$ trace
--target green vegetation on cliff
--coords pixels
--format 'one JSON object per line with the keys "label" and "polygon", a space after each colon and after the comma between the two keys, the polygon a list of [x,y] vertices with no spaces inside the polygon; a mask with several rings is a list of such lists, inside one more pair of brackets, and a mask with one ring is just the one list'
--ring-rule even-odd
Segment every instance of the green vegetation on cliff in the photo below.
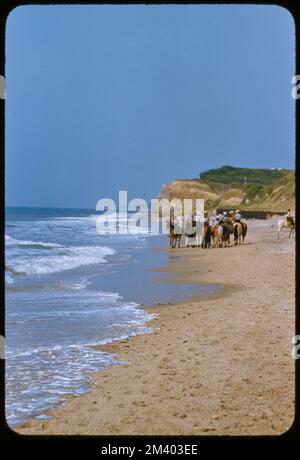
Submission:
{"label": "green vegetation on cliff", "polygon": [[284,169],[265,169],[243,168],[228,166],[224,166],[217,169],[213,169],[200,173],[200,179],[203,180],[216,183],[228,184],[243,185],[246,181],[246,184],[255,184],[264,185],[271,184],[285,177],[291,171]]}

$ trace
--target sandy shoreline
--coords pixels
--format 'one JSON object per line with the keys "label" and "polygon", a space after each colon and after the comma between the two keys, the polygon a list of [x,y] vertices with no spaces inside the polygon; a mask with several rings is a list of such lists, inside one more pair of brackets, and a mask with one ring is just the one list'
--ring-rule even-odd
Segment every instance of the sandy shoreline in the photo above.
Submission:
{"label": "sandy shoreline", "polygon": [[84,396],[72,397],[64,407],[47,411],[53,418],[49,420],[37,420],[19,425],[15,429],[18,433],[31,434],[164,435],[278,434],[287,430],[294,420],[294,362],[291,355],[295,310],[294,240],[288,240],[286,232],[278,242],[270,222],[251,220],[245,246],[206,250],[186,248],[170,250],[170,265],[159,270],[170,273],[171,280],[216,285],[220,287],[217,293],[200,297],[176,304],[146,308],[159,316],[148,324],[154,329],[151,333],[101,347],[102,349],[116,354],[121,364],[95,374],[91,392]]}

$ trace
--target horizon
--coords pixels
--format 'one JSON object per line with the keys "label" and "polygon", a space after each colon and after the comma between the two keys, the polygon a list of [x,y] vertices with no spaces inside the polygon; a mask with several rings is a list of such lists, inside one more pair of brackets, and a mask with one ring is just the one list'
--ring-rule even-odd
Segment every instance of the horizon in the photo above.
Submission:
{"label": "horizon", "polygon": [[[67,207],[63,206],[32,206],[24,205],[20,206],[16,205],[5,205],[5,209],[11,208],[34,209],[49,209],[70,210],[96,211],[96,207],[81,207],[71,206]],[[243,169],[270,170],[285,170],[291,172],[295,172],[295,169],[279,168],[252,168],[241,166],[223,165],[214,169],[219,169],[225,167],[230,167],[238,169],[240,168]],[[198,177],[187,179],[173,179],[176,180],[204,180]],[[150,200],[158,197],[151,197],[145,201],[149,204]],[[211,169],[199,172],[199,175],[206,172],[213,170]]]}
{"label": "horizon", "polygon": [[147,201],[158,196],[161,186],[178,178],[196,178],[200,172],[230,164],[248,163],[250,169],[295,169],[295,101],[291,98],[292,78],[295,72],[295,28],[293,19],[287,9],[272,5],[29,5],[15,8],[8,17],[6,28],[6,100],[5,120],[6,207],[70,209],[94,209],[99,198],[108,197],[116,200],[118,190],[128,190],[129,198],[139,196]]}

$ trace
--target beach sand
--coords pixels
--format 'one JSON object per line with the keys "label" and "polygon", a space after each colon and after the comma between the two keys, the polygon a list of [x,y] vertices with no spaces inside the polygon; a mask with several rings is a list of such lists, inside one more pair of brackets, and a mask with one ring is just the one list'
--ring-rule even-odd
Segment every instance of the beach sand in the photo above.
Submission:
{"label": "beach sand", "polygon": [[84,396],[70,398],[64,407],[47,411],[53,418],[49,420],[36,420],[17,426],[14,431],[25,434],[139,435],[261,435],[282,433],[290,427],[294,418],[294,361],[291,354],[295,320],[295,306],[294,239],[288,239],[288,231],[282,232],[280,240],[276,241],[276,230],[271,221],[249,221],[248,234],[244,246],[204,250],[196,248],[168,249],[171,264],[160,271],[170,272],[170,279],[194,283],[212,284],[219,287],[217,293],[176,304],[159,305],[149,309],[159,316],[148,324],[154,329],[152,333],[113,343],[100,348],[116,354],[120,364],[94,374],[94,382],[90,393]]}

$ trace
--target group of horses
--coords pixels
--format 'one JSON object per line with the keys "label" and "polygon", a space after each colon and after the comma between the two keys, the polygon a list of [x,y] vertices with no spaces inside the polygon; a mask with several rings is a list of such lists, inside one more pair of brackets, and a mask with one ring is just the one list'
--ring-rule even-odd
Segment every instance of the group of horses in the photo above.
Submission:
{"label": "group of horses", "polygon": [[220,224],[209,225],[208,222],[203,223],[202,230],[202,242],[201,244],[202,248],[210,248],[212,244],[212,246],[217,248],[226,247],[230,245],[230,238],[233,234],[233,239],[234,245],[238,245],[243,244],[247,233],[247,224],[244,222],[235,222],[234,220],[228,219],[227,221]]}
{"label": "group of horses", "polygon": [[[234,245],[243,244],[247,233],[247,223],[239,221],[238,222],[231,218],[229,218],[224,222],[217,224],[211,224],[208,222],[204,222],[199,226],[198,222],[191,220],[192,224],[187,228],[182,224],[182,220],[175,218],[169,224],[169,233],[170,247],[173,248],[180,247],[182,235],[185,237],[185,247],[201,247],[205,249],[212,247],[218,248],[222,247],[226,247],[230,245],[230,238],[232,234]],[[285,218],[279,219],[277,223],[277,237],[279,240],[279,235],[282,229],[286,228],[290,230],[289,234],[289,238],[295,234],[295,220],[293,217]]]}
{"label": "group of horses", "polygon": [[233,219],[227,219],[226,222],[218,223],[202,222],[200,226],[197,222],[192,220],[192,222],[189,228],[185,228],[180,221],[176,217],[169,225],[169,233],[170,247],[173,248],[180,247],[182,235],[185,237],[185,247],[201,247],[205,249],[212,247],[217,248],[226,247],[230,245],[231,234],[233,237],[234,245],[243,244],[247,233],[247,224],[244,222],[238,222]]}

